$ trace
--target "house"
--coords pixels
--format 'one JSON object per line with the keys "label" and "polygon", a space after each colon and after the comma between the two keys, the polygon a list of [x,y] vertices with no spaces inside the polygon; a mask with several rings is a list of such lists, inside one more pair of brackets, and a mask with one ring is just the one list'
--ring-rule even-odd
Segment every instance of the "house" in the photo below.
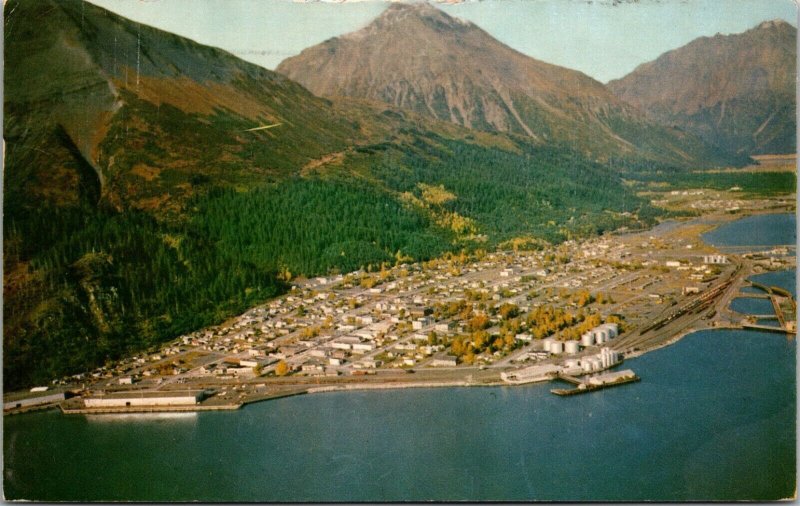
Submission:
{"label": "house", "polygon": [[352,349],[353,353],[358,354],[362,354],[374,350],[375,348],[374,344],[370,343],[358,343],[353,345]]}

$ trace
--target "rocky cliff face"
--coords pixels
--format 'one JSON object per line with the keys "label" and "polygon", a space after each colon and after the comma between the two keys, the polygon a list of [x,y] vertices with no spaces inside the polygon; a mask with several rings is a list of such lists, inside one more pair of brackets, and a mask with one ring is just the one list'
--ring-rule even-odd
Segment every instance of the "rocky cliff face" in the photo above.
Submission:
{"label": "rocky cliff face", "polygon": [[657,126],[645,119],[640,111],[617,98],[600,83],[582,73],[533,59],[504,45],[474,24],[454,18],[426,3],[416,4],[393,4],[368,26],[356,32],[326,41],[282,62],[276,69],[320,96],[349,96],[385,102],[474,129],[505,132],[528,136],[541,143],[566,143],[598,158],[621,157],[650,157],[680,163],[699,156],[716,163],[729,162],[682,133]]}
{"label": "rocky cliff face", "polygon": [[656,60],[641,65],[625,78],[609,82],[608,86],[618,97],[646,111],[658,121],[683,128],[724,149],[746,154],[791,153],[796,151],[795,122],[796,28],[782,20],[766,21],[745,33],[699,38],[681,48],[665,53]]}

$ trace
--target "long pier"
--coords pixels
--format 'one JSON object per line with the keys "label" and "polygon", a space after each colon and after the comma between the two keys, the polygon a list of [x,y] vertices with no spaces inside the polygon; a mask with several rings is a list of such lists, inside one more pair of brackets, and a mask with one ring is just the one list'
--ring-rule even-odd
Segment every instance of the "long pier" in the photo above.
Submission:
{"label": "long pier", "polygon": [[764,331],[771,332],[793,335],[795,334],[795,331],[782,327],[763,325],[745,323],[741,325],[743,329]]}
{"label": "long pier", "polygon": [[574,376],[569,375],[559,372],[556,376],[558,380],[559,379],[566,382],[573,384],[577,386],[584,384],[584,382],[580,379]]}
{"label": "long pier", "polygon": [[641,377],[635,376],[635,377],[623,379],[611,383],[607,383],[600,385],[592,385],[582,384],[584,388],[566,389],[552,389],[551,393],[561,396],[568,396],[580,394],[621,385],[629,383],[641,381]]}

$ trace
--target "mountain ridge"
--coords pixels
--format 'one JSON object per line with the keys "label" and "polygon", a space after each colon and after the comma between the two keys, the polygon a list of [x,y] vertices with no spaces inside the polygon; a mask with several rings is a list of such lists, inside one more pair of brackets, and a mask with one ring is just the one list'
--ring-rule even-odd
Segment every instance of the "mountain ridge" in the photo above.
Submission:
{"label": "mountain ridge", "polygon": [[540,143],[562,143],[571,145],[596,158],[636,157],[676,164],[729,164],[737,161],[705,146],[698,140],[673,129],[666,129],[643,118],[641,112],[615,97],[603,84],[580,72],[533,59],[501,43],[473,23],[456,19],[426,3],[412,4],[395,3],[365,27],[352,33],[329,39],[281,62],[275,69],[322,97],[348,96],[384,102],[478,130],[506,132],[528,136]]}
{"label": "mountain ridge", "polygon": [[638,107],[660,122],[680,127],[701,137],[710,143],[730,151],[747,154],[790,153],[796,151],[795,122],[796,28],[784,20],[768,20],[742,33],[698,38],[679,48],[666,52],[654,60],[640,65],[626,76],[609,82],[608,87],[620,98]]}

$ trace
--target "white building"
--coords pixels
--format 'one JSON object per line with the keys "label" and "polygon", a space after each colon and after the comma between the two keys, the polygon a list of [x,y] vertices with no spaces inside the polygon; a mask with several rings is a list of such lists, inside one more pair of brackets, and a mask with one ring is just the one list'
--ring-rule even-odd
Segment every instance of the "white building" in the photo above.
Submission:
{"label": "white building", "polygon": [[203,391],[176,391],[170,392],[142,391],[140,392],[129,392],[113,393],[102,396],[88,398],[84,399],[84,405],[88,408],[133,407],[162,406],[180,406],[195,405],[200,403],[204,397]]}
{"label": "white building", "polygon": [[728,260],[727,256],[723,255],[715,254],[717,255],[703,255],[703,262],[706,264],[727,264]]}
{"label": "white building", "polygon": [[357,343],[352,345],[353,353],[363,353],[371,351],[375,349],[375,345],[371,343],[367,342],[368,343]]}

